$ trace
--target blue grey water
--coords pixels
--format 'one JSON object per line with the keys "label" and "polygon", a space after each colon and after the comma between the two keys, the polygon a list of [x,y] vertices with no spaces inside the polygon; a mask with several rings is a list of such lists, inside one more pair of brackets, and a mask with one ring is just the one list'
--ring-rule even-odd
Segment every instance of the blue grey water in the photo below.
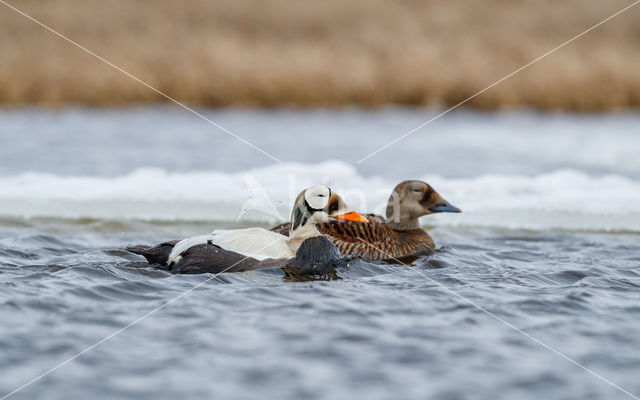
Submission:
{"label": "blue grey water", "polygon": [[[202,233],[218,227],[268,226],[268,222],[212,217],[205,212],[188,219],[147,217],[135,211],[118,213],[140,201],[119,178],[142,168],[158,168],[187,178],[204,173],[216,179],[236,172],[271,168],[275,161],[179,108],[160,107],[114,110],[70,109],[56,111],[21,109],[0,111],[0,379],[0,395],[11,399],[146,398],[425,399],[626,399],[640,396],[640,239],[638,205],[625,202],[640,185],[640,114],[593,115],[455,112],[440,119],[364,161],[359,160],[435,115],[433,110],[402,109],[362,110],[201,110],[204,115],[287,163],[301,163],[301,171],[331,158],[352,165],[357,174],[352,181],[393,183],[405,178],[438,175],[445,190],[447,180],[480,186],[474,193],[481,198],[483,189],[509,197],[509,201],[456,198],[456,204],[471,211],[452,224],[448,215],[422,219],[441,249],[408,265],[353,263],[339,271],[340,281],[288,282],[279,269],[237,274],[180,276],[155,269],[121,249],[130,244],[148,244]],[[536,191],[509,192],[511,184],[545,184],[544,176],[553,178],[559,201],[575,201],[575,210],[554,209],[553,196],[530,202],[524,198]],[[71,177],[95,192],[104,182],[117,188],[97,203],[86,192],[74,203],[58,184]],[[514,207],[502,221],[499,214],[473,219],[489,202]],[[551,213],[536,226],[521,222],[519,216],[551,209]],[[27,214],[32,197],[51,208]],[[175,207],[190,207],[173,194]],[[101,211],[119,201],[108,217]],[[584,190],[585,196],[571,197],[573,190]],[[72,208],[83,210],[76,217],[69,217]],[[450,201],[457,194],[440,191]],[[609,193],[599,194],[603,181]]]}

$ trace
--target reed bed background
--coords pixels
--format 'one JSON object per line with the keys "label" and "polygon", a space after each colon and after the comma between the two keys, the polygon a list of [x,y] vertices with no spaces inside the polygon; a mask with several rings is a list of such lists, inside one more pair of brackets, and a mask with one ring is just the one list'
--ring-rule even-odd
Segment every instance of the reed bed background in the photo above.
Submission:
{"label": "reed bed background", "polygon": [[[109,0],[12,0],[12,4],[176,99],[192,104],[211,106],[321,106],[405,104],[418,105],[453,105],[627,5],[632,0],[456,0],[393,0],[327,0],[321,1],[249,0]],[[640,5],[632,9],[471,101],[468,105],[481,108],[524,106],[542,109],[601,110],[640,106]],[[36,104],[57,106],[71,103],[100,106],[167,101],[161,96],[0,4],[0,103],[6,105]]]}

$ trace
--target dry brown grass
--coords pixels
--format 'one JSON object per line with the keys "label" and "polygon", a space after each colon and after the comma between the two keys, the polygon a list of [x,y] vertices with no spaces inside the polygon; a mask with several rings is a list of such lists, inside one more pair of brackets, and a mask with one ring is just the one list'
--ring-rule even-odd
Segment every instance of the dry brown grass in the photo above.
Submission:
{"label": "dry brown grass", "polygon": [[[270,106],[335,106],[349,104],[372,106],[389,103],[453,105],[632,2],[629,0],[432,0],[428,1],[408,0],[251,0],[108,0],[13,0],[12,4],[173,97],[189,103],[212,106],[241,105]],[[544,109],[596,110],[640,106],[640,5],[471,101],[469,105],[485,108],[528,106]],[[165,101],[162,97],[0,4],[0,103],[57,105],[71,103],[98,105]]]}

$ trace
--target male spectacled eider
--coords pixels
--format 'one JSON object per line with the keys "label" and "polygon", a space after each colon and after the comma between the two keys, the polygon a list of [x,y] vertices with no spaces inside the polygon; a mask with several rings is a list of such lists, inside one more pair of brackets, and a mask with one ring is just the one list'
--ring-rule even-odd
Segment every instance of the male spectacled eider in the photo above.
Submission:
{"label": "male spectacled eider", "polygon": [[[151,263],[157,263],[169,266],[170,271],[186,273],[213,272],[240,272],[270,266],[279,266],[295,256],[304,241],[322,236],[316,227],[318,223],[340,220],[355,222],[363,222],[367,221],[364,217],[349,209],[342,199],[328,187],[321,185],[310,187],[299,194],[292,210],[289,237],[261,228],[253,228],[229,230],[214,230],[211,234],[194,237],[178,241],[166,242],[150,248],[142,247],[126,248],[131,252],[142,255]],[[313,259],[312,254],[297,255],[302,260]],[[326,246],[316,248],[326,250]],[[318,259],[323,259],[323,255],[318,255]]]}
{"label": "male spectacled eider", "polygon": [[271,267],[280,267],[289,279],[298,280],[307,280],[313,277],[336,277],[335,267],[343,262],[341,255],[335,245],[324,236],[314,236],[304,240],[298,249],[294,258],[281,258],[275,259],[269,258],[261,260],[246,256],[230,250],[223,249],[219,246],[209,242],[193,246],[184,252],[181,260],[168,268],[171,273],[189,274],[233,272],[242,272]]}
{"label": "male spectacled eider", "polygon": [[[327,221],[317,225],[318,230],[332,241],[343,255],[359,255],[366,261],[396,259],[418,255],[435,248],[435,243],[428,233],[421,229],[419,223],[419,217],[430,214],[444,212],[461,212],[461,210],[447,202],[429,185],[423,181],[409,180],[400,183],[395,187],[387,203],[386,218],[378,215],[364,214],[370,222],[366,224],[355,224],[347,222]],[[275,227],[271,230],[285,235],[290,225],[286,223]]]}

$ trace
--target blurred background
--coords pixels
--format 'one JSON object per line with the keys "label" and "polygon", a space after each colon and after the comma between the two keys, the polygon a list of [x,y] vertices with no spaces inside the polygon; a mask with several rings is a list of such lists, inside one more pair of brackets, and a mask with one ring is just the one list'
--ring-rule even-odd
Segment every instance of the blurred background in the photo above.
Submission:
{"label": "blurred background", "polygon": [[[442,106],[454,105],[631,3],[624,0],[489,0],[485,1],[407,0],[299,1],[271,0],[249,1],[217,0],[192,0],[181,2],[166,0],[61,0],[57,1],[15,0],[11,4],[170,96],[189,104],[205,106],[332,107],[351,105],[370,107],[392,104]],[[470,107],[486,109],[521,107],[549,110],[602,111],[640,106],[640,82],[637,71],[640,60],[640,11],[632,9],[468,103]],[[30,105],[64,106],[68,105],[123,106],[138,103],[166,102],[165,98],[77,48],[3,5],[0,17],[0,103],[13,106]]]}

